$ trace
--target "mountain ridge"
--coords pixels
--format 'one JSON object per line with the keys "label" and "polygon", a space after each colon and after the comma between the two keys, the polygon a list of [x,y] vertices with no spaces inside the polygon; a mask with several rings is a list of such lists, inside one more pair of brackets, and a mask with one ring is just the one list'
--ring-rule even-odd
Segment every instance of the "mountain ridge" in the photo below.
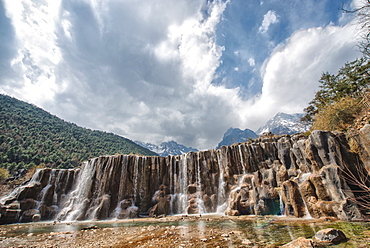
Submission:
{"label": "mountain ridge", "polygon": [[27,169],[38,166],[45,166],[53,168],[72,168],[89,159],[103,155],[113,155],[118,153],[125,154],[131,153],[151,156],[156,154],[149,150],[138,145],[132,141],[116,134],[80,127],[75,124],[67,122],[56,116],[36,106],[6,95],[0,94],[0,167],[7,169],[14,175],[20,169]]}
{"label": "mountain ridge", "polygon": [[288,114],[280,112],[279,111],[274,117],[267,121],[265,125],[260,127],[256,132],[259,136],[265,132],[271,132],[276,135],[291,134],[308,131],[308,127],[303,124],[302,124],[300,120],[304,115],[303,113]]}
{"label": "mountain ridge", "polygon": [[253,131],[249,129],[242,130],[238,128],[229,128],[225,133],[222,140],[221,141],[217,146],[216,149],[218,149],[222,147],[220,146],[226,145],[230,145],[236,143],[244,142],[248,140],[250,137],[250,139],[254,139],[258,137],[258,135]]}
{"label": "mountain ridge", "polygon": [[135,141],[135,143],[152,151],[156,153],[161,156],[165,157],[169,155],[179,155],[193,151],[198,151],[198,149],[186,146],[178,143],[172,140],[173,141],[163,142],[158,145],[150,143],[140,142],[142,141]]}
{"label": "mountain ridge", "polygon": [[303,113],[289,114],[279,112],[272,118],[266,122],[266,124],[257,129],[256,133],[255,131],[248,129],[242,130],[238,128],[234,128],[230,127],[224,134],[223,138],[216,148],[217,149],[224,145],[231,145],[235,143],[239,143],[247,141],[249,138],[254,139],[266,132],[270,132],[276,135],[291,134],[308,131],[308,127],[301,123],[300,119],[305,115]]}

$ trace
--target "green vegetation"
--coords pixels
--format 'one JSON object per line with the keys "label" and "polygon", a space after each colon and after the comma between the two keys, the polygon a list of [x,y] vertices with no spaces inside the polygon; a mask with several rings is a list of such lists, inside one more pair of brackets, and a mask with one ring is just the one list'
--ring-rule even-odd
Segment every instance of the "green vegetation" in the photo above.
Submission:
{"label": "green vegetation", "polygon": [[8,170],[4,168],[0,168],[0,181],[1,181],[8,178],[9,176],[9,172]]}
{"label": "green vegetation", "polygon": [[313,130],[317,129],[334,131],[335,130],[345,131],[353,122],[358,114],[360,114],[367,107],[360,103],[370,86],[370,61],[365,58],[361,58],[349,63],[346,63],[344,67],[340,69],[337,75],[332,75],[328,73],[323,73],[320,80],[320,90],[315,95],[314,99],[310,102],[308,107],[304,110],[307,114],[301,120],[307,124],[311,124]]}
{"label": "green vegetation", "polygon": [[100,131],[96,131],[80,127],[74,124],[66,122],[55,116],[35,106],[5,95],[0,95],[0,167],[8,170],[11,175],[15,175],[21,169],[29,169],[38,166],[56,168],[70,168],[78,166],[80,163],[94,157],[102,155],[125,154],[156,155],[156,154],[138,145],[130,140],[114,134]]}
{"label": "green vegetation", "polygon": [[[362,92],[370,86],[370,61],[364,58],[362,58],[346,64],[339,71],[337,75],[332,75],[328,73],[323,73],[319,81],[320,83],[320,90],[315,94],[315,98],[310,102],[308,107],[303,110],[307,113],[301,120],[309,124],[313,124],[315,120],[315,116],[320,113],[322,116],[324,112],[329,112],[333,114],[341,115],[339,108],[339,113],[334,113],[325,109],[331,108],[341,102],[343,98],[350,99],[348,98],[353,98],[352,103],[353,104],[362,98]],[[346,116],[343,121],[346,122],[350,120],[350,117]],[[333,128],[329,128],[329,130],[334,130],[334,124]],[[337,119],[340,123],[341,120]]]}

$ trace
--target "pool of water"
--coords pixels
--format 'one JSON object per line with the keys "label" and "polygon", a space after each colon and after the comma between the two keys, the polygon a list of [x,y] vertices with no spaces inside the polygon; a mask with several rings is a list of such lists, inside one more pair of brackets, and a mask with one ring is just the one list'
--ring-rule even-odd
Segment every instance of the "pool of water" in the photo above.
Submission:
{"label": "pool of water", "polygon": [[251,240],[255,243],[267,245],[282,245],[300,237],[312,238],[317,231],[326,228],[336,228],[342,230],[350,241],[340,244],[334,247],[359,247],[359,245],[369,245],[364,247],[370,247],[370,222],[341,222],[335,221],[321,222],[313,220],[292,220],[274,217],[248,217],[250,218],[204,216],[197,218],[187,216],[185,217],[159,219],[138,219],[119,221],[92,221],[56,223],[48,222],[18,224],[4,225],[0,226],[0,237],[24,237],[31,233],[38,234],[64,232],[73,232],[90,228],[118,228],[123,227],[127,228],[134,227],[182,227],[186,228],[186,233],[207,233],[211,230],[220,230],[226,233],[237,233],[245,239]]}

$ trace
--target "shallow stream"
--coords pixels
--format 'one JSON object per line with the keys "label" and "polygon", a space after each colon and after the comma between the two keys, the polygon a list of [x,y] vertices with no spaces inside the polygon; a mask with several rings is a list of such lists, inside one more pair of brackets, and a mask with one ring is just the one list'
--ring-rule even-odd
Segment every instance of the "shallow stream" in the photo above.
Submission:
{"label": "shallow stream", "polygon": [[[328,221],[309,219],[290,219],[282,217],[268,216],[259,217],[247,216],[234,217],[215,215],[205,215],[201,216],[172,216],[156,219],[148,218],[114,221],[106,221],[62,222],[58,223],[48,222],[4,225],[0,226],[0,247],[30,247],[150,247],[193,247],[274,247],[282,245],[300,237],[312,238],[317,231],[329,227],[343,230],[349,241],[332,247],[370,247],[370,222],[348,222]],[[85,243],[79,242],[82,236]]]}

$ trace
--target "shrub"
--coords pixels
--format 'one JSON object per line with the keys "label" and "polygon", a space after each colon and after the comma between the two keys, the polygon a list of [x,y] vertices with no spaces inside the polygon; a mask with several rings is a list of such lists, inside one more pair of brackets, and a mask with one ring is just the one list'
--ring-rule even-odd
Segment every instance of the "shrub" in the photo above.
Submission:
{"label": "shrub", "polygon": [[353,122],[361,110],[361,106],[358,99],[355,99],[351,97],[347,96],[340,99],[332,104],[328,105],[324,108],[319,113],[315,115],[313,124],[312,129],[315,130],[322,130],[335,131],[333,130],[345,131]]}
{"label": "shrub", "polygon": [[9,178],[9,172],[8,170],[4,168],[0,168],[0,181],[4,180],[8,178]]}

